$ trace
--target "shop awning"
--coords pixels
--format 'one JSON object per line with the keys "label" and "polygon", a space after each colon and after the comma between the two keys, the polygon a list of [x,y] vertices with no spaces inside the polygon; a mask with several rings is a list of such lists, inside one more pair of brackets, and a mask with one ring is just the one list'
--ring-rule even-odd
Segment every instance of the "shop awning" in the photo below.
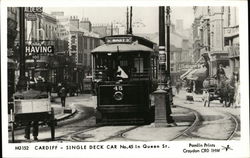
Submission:
{"label": "shop awning", "polygon": [[194,70],[192,69],[187,70],[184,74],[183,73],[180,77],[181,80],[185,79],[188,74]]}
{"label": "shop awning", "polygon": [[131,52],[135,51],[140,52],[138,51],[143,52],[154,52],[153,49],[152,49],[140,44],[106,44],[102,45],[98,47],[91,51],[93,53],[103,52],[103,53],[107,52],[105,53],[110,53],[127,52]]}
{"label": "shop awning", "polygon": [[207,68],[203,67],[198,69],[194,69],[185,77],[189,80],[202,81],[207,77]]}

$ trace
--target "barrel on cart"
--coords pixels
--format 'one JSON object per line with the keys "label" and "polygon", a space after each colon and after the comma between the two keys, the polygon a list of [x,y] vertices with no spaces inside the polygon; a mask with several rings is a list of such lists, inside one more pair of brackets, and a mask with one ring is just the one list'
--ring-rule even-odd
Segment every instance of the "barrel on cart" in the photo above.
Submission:
{"label": "barrel on cart", "polygon": [[55,121],[54,112],[53,108],[51,108],[50,98],[48,95],[44,95],[44,93],[37,93],[37,91],[33,91],[28,93],[33,93],[31,97],[27,97],[27,93],[25,94],[19,94],[15,96],[14,97],[14,107],[11,111],[11,119],[10,124],[11,122],[12,142],[16,141],[15,140],[15,135],[14,133],[16,128],[24,126],[30,123],[35,121],[39,122],[39,125],[43,125],[47,124],[51,129],[51,139],[54,140],[55,134]]}

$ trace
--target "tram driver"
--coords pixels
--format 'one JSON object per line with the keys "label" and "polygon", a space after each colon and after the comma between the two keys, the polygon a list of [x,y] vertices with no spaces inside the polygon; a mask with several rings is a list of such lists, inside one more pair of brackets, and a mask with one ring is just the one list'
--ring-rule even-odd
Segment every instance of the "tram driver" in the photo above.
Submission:
{"label": "tram driver", "polygon": [[123,69],[119,66],[117,68],[116,74],[116,78],[118,81],[122,81],[124,79],[128,79],[128,76]]}

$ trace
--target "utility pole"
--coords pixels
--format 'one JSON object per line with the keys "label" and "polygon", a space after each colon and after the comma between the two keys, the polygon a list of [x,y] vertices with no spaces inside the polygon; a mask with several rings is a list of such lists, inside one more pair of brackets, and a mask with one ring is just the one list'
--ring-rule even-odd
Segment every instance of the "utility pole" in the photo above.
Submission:
{"label": "utility pole", "polygon": [[19,18],[20,22],[20,40],[19,38],[20,42],[20,50],[19,48],[20,54],[20,74],[19,78],[18,85],[17,84],[18,90],[24,91],[25,89],[26,91],[27,83],[25,75],[25,9],[24,7],[20,7],[19,10],[20,14]]}
{"label": "utility pole", "polygon": [[163,83],[162,85],[163,79],[163,73],[165,70],[166,59],[165,48],[165,18],[164,14],[165,10],[163,6],[160,6],[159,9],[159,74],[160,80],[159,87],[157,88],[163,89]]}
{"label": "utility pole", "polygon": [[129,34],[129,8],[127,6],[127,13],[126,11],[127,17],[126,15],[127,19],[125,20],[127,20],[126,27],[126,34]]}
{"label": "utility pole", "polygon": [[[167,66],[166,76],[168,80],[171,80],[170,71],[170,8],[168,5],[166,8],[166,22],[167,38],[167,63],[166,68]],[[169,86],[171,86],[170,84]]]}
{"label": "utility pole", "polygon": [[113,36],[113,23],[111,21],[111,36]]}
{"label": "utility pole", "polygon": [[158,83],[158,87],[156,91],[154,92],[153,93],[155,108],[155,117],[154,119],[155,127],[163,127],[167,126],[167,110],[166,106],[167,102],[166,103],[167,97],[167,92],[164,90],[162,82],[162,69],[164,66],[166,61],[165,50],[165,18],[164,14],[165,8],[164,6],[159,6],[159,74],[160,82]]}
{"label": "utility pole", "polygon": [[129,33],[132,34],[133,33],[132,30],[132,5],[130,8],[130,28]]}
{"label": "utility pole", "polygon": [[[167,85],[166,88],[162,82],[162,79],[165,74],[166,73],[162,73],[165,71],[166,63],[165,44],[165,7],[160,5],[159,10],[159,69],[160,83],[158,83],[158,87],[156,91],[154,92],[153,92],[155,108],[155,127],[164,127],[173,126],[170,124],[174,123],[174,121],[171,115],[172,111],[171,112],[170,101],[171,89]],[[167,62],[171,62],[170,61],[169,57]],[[166,64],[169,65],[169,63]],[[169,38],[168,41],[169,43]],[[169,51],[169,46],[168,49]]]}

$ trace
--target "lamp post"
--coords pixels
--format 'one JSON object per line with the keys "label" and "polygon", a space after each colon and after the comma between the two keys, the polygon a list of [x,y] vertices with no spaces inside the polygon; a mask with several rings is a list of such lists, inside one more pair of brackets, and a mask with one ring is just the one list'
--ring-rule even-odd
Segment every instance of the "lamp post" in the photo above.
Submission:
{"label": "lamp post", "polygon": [[27,84],[26,78],[25,75],[25,9],[24,7],[20,7],[19,9],[20,15],[19,19],[20,25],[19,24],[20,28],[20,40],[19,38],[20,42],[20,50],[19,48],[20,54],[20,73],[19,80],[17,85],[18,89],[19,90],[23,91],[26,90]]}
{"label": "lamp post", "polygon": [[[170,6],[167,6],[166,9],[166,22],[167,38],[167,63],[166,68],[167,66],[166,76],[169,81],[171,79],[170,76],[171,78],[170,73],[170,23],[171,25],[170,20]],[[169,84],[168,86],[170,86]]]}
{"label": "lamp post", "polygon": [[159,71],[160,83],[158,85],[158,89],[163,89],[163,83],[162,85],[163,80],[162,77],[163,79],[163,74],[165,67],[166,62],[165,45],[165,16],[164,12],[165,8],[164,6],[160,6],[159,9]]}

